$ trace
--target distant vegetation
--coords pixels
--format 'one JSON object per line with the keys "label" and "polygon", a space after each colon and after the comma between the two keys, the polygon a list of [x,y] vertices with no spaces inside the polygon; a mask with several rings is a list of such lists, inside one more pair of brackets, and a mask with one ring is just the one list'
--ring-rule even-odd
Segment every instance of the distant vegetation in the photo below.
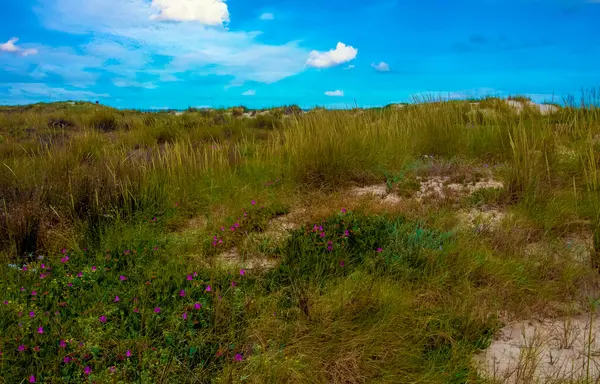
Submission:
{"label": "distant vegetation", "polygon": [[[503,99],[476,100],[393,105],[382,108],[333,111],[317,108],[304,112],[296,105],[255,112],[244,107],[151,112],[115,109],[90,103],[58,103],[0,108],[0,377],[0,382],[91,383],[342,383],[387,382],[460,383],[481,380],[470,359],[488,344],[506,314],[515,317],[563,313],[572,302],[584,307],[590,297],[597,294],[600,247],[600,109],[572,102],[545,116],[532,107],[518,112]],[[414,196],[428,176],[447,175],[462,183],[484,174],[503,182],[503,190],[485,190],[464,198],[416,201]],[[524,255],[527,244],[538,242],[554,243],[586,234],[591,240],[590,261],[582,266],[552,252]],[[507,219],[494,231],[460,229],[457,211],[490,208],[505,212]],[[402,202],[388,209],[348,195],[348,187],[382,183],[402,196]],[[289,236],[280,241],[270,231],[274,219],[299,210]],[[258,255],[275,263],[273,269],[250,268],[247,262]],[[217,262],[234,247],[242,259],[227,267]],[[509,100],[530,100],[517,95]]]}

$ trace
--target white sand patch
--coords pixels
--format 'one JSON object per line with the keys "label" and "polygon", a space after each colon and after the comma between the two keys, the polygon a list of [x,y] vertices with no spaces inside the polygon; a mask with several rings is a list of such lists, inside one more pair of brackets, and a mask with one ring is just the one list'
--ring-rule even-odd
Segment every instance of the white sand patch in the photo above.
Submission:
{"label": "white sand patch", "polygon": [[489,209],[481,210],[483,209],[471,208],[473,209],[459,211],[457,215],[459,219],[459,228],[473,230],[478,233],[492,231],[498,228],[502,221],[506,217],[506,213],[497,209]]}
{"label": "white sand patch", "polygon": [[585,233],[572,234],[552,242],[548,241],[542,241],[526,244],[524,251],[525,256],[546,255],[551,255],[555,258],[567,259],[572,262],[579,263],[585,265],[590,265],[593,249],[593,234],[590,232],[583,232]]}
{"label": "white sand patch", "polygon": [[596,315],[590,318],[589,314],[561,319],[543,320],[530,320],[513,323],[503,328],[487,350],[475,356],[474,361],[482,376],[504,383],[545,383],[557,381],[591,380],[587,382],[596,382],[600,377],[600,317]]}
{"label": "white sand patch", "polygon": [[239,252],[237,246],[227,251],[223,252],[216,257],[216,264],[222,267],[229,268],[241,268],[251,270],[265,270],[274,268],[279,264],[278,260],[260,255],[252,255],[252,257],[245,257]]}
{"label": "white sand patch", "polygon": [[370,185],[372,186],[357,187],[353,188],[349,191],[349,195],[357,197],[369,196],[381,199],[381,202],[386,204],[393,205],[400,203],[402,200],[398,195],[389,191],[386,184],[382,183],[383,184]]}
{"label": "white sand patch", "polygon": [[502,182],[491,179],[485,181],[481,181],[466,183],[448,183],[450,177],[444,176],[436,176],[423,180],[422,178],[418,178],[421,184],[420,189],[416,194],[416,198],[420,200],[424,198],[431,197],[443,199],[450,195],[465,196],[469,195],[479,190],[486,189],[501,189],[505,187]]}
{"label": "white sand patch", "polygon": [[557,106],[548,104],[540,104],[533,102],[529,101],[523,102],[515,100],[506,100],[507,104],[515,109],[517,113],[521,113],[526,106],[531,107],[538,110],[542,115],[546,115],[554,113],[560,109]]}

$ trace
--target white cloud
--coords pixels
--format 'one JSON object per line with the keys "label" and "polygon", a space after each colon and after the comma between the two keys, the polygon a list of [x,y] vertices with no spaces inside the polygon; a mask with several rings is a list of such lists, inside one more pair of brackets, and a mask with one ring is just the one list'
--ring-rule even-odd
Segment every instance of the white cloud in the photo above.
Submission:
{"label": "white cloud", "polygon": [[390,68],[388,64],[384,62],[380,62],[379,64],[372,63],[371,65],[376,71],[381,72],[389,72],[390,70]]}
{"label": "white cloud", "polygon": [[[258,32],[230,31],[223,28],[210,28],[198,22],[159,22],[151,20],[151,16],[157,12],[148,0],[87,0],[84,6],[77,0],[39,0],[42,6],[38,10],[39,17],[47,28],[75,34],[90,34],[101,37],[85,46],[85,51],[92,53],[95,58],[106,59],[106,51],[111,52],[109,63],[103,62],[94,68],[134,80],[137,72],[159,77],[156,81],[176,80],[184,75],[202,76],[207,75],[220,75],[229,77],[237,84],[242,84],[246,81],[272,83],[304,71],[308,51],[298,46],[297,41],[279,45],[264,44],[257,41]],[[160,57],[160,63],[152,62],[155,57]],[[179,0],[172,4],[181,4]]]}
{"label": "white cloud", "polygon": [[5,52],[18,54],[23,57],[37,54],[38,50],[34,48],[25,49],[19,48],[21,47],[16,46],[16,42],[20,39],[14,37],[10,39],[5,43],[0,44],[0,51]]}
{"label": "white cloud", "polygon": [[159,14],[151,15],[150,18],[154,20],[183,21],[195,21],[205,25],[215,26],[224,24],[229,22],[229,13],[227,5],[223,0],[152,0],[152,7],[159,9]]}
{"label": "white cloud", "polygon": [[157,88],[157,85],[151,82],[140,82],[135,80],[125,79],[113,79],[113,81],[112,81],[115,86],[123,88],[130,87],[138,88],[153,89]]}
{"label": "white cloud", "polygon": [[350,46],[346,46],[343,42],[338,42],[335,49],[332,49],[326,52],[321,52],[314,50],[310,52],[309,57],[306,63],[308,66],[318,68],[327,68],[339,65],[352,60],[357,57],[358,50]]}
{"label": "white cloud", "polygon": [[256,91],[254,90],[248,90],[244,92],[241,94],[244,96],[254,96],[256,95]]}
{"label": "white cloud", "polygon": [[266,12],[268,13],[263,13],[260,15],[260,19],[263,20],[274,20],[274,16],[273,13],[270,13]]}
{"label": "white cloud", "polygon": [[50,101],[79,100],[95,100],[99,98],[110,97],[106,93],[100,94],[91,91],[67,89],[63,87],[52,87],[43,83],[9,83],[3,84],[0,88],[7,88],[7,92],[0,92],[0,104],[9,104],[13,105],[20,104],[26,104],[32,101],[37,101],[41,100]]}
{"label": "white cloud", "polygon": [[327,91],[326,90],[325,95],[332,97],[340,97],[344,96],[344,92],[341,90],[336,90],[334,91]]}
{"label": "white cloud", "polygon": [[355,65],[351,65],[353,64],[347,66],[343,69],[347,70],[350,70],[355,68]]}

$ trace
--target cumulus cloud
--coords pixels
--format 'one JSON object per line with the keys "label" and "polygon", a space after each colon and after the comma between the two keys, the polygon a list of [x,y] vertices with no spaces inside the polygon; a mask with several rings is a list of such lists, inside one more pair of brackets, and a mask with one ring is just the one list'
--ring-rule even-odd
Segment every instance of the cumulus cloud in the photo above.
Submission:
{"label": "cumulus cloud", "polygon": [[150,16],[151,19],[156,20],[181,21],[195,21],[205,25],[214,26],[221,25],[229,22],[229,13],[227,5],[223,0],[152,0],[152,7],[158,9],[159,13]]}
{"label": "cumulus cloud", "polygon": [[5,43],[0,44],[0,51],[5,52],[17,54],[24,57],[37,54],[38,50],[33,48],[27,49],[23,49],[17,46],[16,44],[19,39],[14,37],[10,39]]}
{"label": "cumulus cloud", "polygon": [[376,71],[381,72],[389,72],[390,70],[390,68],[388,64],[384,62],[380,62],[379,64],[372,63],[371,65]]}
{"label": "cumulus cloud", "polygon": [[344,92],[341,90],[336,90],[334,91],[326,91],[325,94],[326,96],[335,97],[340,97],[344,96]]}
{"label": "cumulus cloud", "polygon": [[274,16],[273,13],[263,13],[260,15],[260,19],[263,20],[274,20]]}
{"label": "cumulus cloud", "polygon": [[248,90],[244,92],[241,94],[244,96],[254,96],[256,95],[256,91],[254,90]]}
{"label": "cumulus cloud", "polygon": [[358,50],[351,46],[348,46],[341,42],[338,42],[335,49],[332,49],[326,52],[321,52],[314,50],[309,53],[309,57],[306,63],[308,66],[316,68],[327,68],[339,65],[350,61],[357,57]]}

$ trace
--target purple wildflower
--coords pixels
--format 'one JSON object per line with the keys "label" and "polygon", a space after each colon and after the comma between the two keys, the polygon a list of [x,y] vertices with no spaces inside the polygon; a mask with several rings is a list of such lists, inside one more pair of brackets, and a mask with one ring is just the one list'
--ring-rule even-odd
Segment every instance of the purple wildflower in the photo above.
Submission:
{"label": "purple wildflower", "polygon": [[84,369],[84,374],[86,375],[90,375],[92,371],[92,368],[90,366],[86,366]]}
{"label": "purple wildflower", "polygon": [[39,276],[40,279],[44,279],[47,275],[43,273],[42,272]]}
{"label": "purple wildflower", "polygon": [[379,253],[383,252],[383,250],[380,246],[380,248],[377,248],[377,253]]}
{"label": "purple wildflower", "polygon": [[64,247],[61,251],[61,253],[66,254],[67,251]]}
{"label": "purple wildflower", "polygon": [[127,356],[125,357],[131,357],[131,351],[129,350],[127,350],[125,355]]}
{"label": "purple wildflower", "polygon": [[244,269],[240,269],[240,272],[239,272],[241,276],[244,276],[246,272]]}
{"label": "purple wildflower", "polygon": [[82,271],[81,273],[80,271],[77,275],[78,278],[81,278],[83,275]]}
{"label": "purple wildflower", "polygon": [[92,272],[96,272],[97,268],[96,266],[92,266],[91,269]]}
{"label": "purple wildflower", "polygon": [[103,315],[99,317],[99,321],[102,323],[106,323],[107,319],[106,316]]}
{"label": "purple wildflower", "polygon": [[29,378],[29,383],[35,383],[36,381],[36,377],[33,375],[32,374]]}
{"label": "purple wildflower", "polygon": [[4,301],[3,302],[4,305],[8,305],[9,302],[6,300]]}
{"label": "purple wildflower", "polygon": [[347,212],[346,208],[342,208],[341,211],[343,213],[347,213]]}
{"label": "purple wildflower", "polygon": [[42,270],[43,269],[47,268],[46,267],[46,266],[43,262],[41,265]]}
{"label": "purple wildflower", "polygon": [[160,313],[161,311],[162,310],[158,307],[154,308],[154,310],[155,313]]}
{"label": "purple wildflower", "polygon": [[22,270],[25,271],[29,270],[28,269],[28,267],[27,266],[23,266]]}
{"label": "purple wildflower", "polygon": [[254,200],[252,200],[251,203],[252,205],[256,205],[256,201]]}
{"label": "purple wildflower", "polygon": [[181,290],[179,293],[180,297],[185,297],[186,295],[186,294],[185,290]]}
{"label": "purple wildflower", "polygon": [[340,266],[343,267],[345,266],[345,261],[343,260],[341,261],[340,262]]}
{"label": "purple wildflower", "polygon": [[237,285],[235,281],[232,281],[231,284],[232,287],[236,287],[236,285]]}
{"label": "purple wildflower", "polygon": [[188,281],[192,281],[193,280],[193,276],[192,275],[188,275],[187,278]]}
{"label": "purple wildflower", "polygon": [[109,369],[110,374],[111,373],[115,373],[116,372],[116,368],[115,366],[111,366]]}
{"label": "purple wildflower", "polygon": [[235,361],[239,362],[243,360],[243,356],[240,354],[236,354],[234,358]]}
{"label": "purple wildflower", "polygon": [[325,232],[321,232],[320,237],[323,238],[326,236]]}
{"label": "purple wildflower", "polygon": [[25,289],[26,288],[22,287],[20,289],[21,292],[25,291]]}
{"label": "purple wildflower", "polygon": [[332,251],[333,250],[333,246],[332,245],[328,245],[327,248],[328,251]]}
{"label": "purple wildflower", "polygon": [[67,364],[71,362],[72,360],[73,359],[69,356],[65,356],[63,360],[64,363]]}
{"label": "purple wildflower", "polygon": [[138,308],[134,308],[133,310],[135,313],[139,313],[139,309]]}
{"label": "purple wildflower", "polygon": [[37,331],[39,334],[43,334],[44,332],[44,331],[43,327],[38,327]]}
{"label": "purple wildflower", "polygon": [[187,312],[185,312],[182,314],[182,318],[185,320],[187,320]]}
{"label": "purple wildflower", "polygon": [[209,292],[211,291],[211,287],[209,284],[206,288],[206,291]]}
{"label": "purple wildflower", "polygon": [[31,318],[35,317],[35,312],[34,311],[30,311],[29,314],[29,315]]}
{"label": "purple wildflower", "polygon": [[59,343],[59,347],[62,348],[66,348],[66,344],[65,340],[60,340]]}
{"label": "purple wildflower", "polygon": [[114,302],[119,302],[120,300],[119,296],[117,296],[119,295],[115,296]]}
{"label": "purple wildflower", "polygon": [[123,275],[120,275],[119,278],[120,281],[126,281],[127,279],[127,277]]}
{"label": "purple wildflower", "polygon": [[18,346],[18,350],[19,352],[23,352],[26,348],[25,345],[22,344]]}
{"label": "purple wildflower", "polygon": [[32,296],[36,296],[37,295],[37,291],[33,290],[31,293]]}

